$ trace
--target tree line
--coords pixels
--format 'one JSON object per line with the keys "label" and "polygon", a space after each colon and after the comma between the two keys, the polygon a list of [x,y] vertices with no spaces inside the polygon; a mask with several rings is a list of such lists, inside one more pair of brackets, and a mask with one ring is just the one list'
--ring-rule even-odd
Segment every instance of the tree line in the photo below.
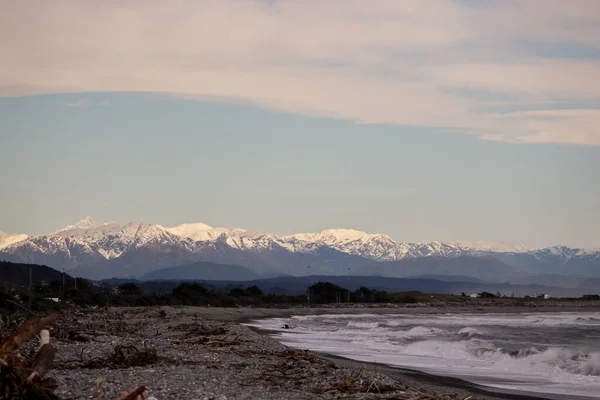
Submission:
{"label": "tree line", "polygon": [[[239,306],[258,306],[267,307],[271,306],[344,303],[348,302],[359,303],[417,303],[416,293],[390,293],[365,287],[352,291],[329,282],[319,282],[309,286],[304,294],[283,294],[265,293],[257,286],[225,288],[212,287],[196,282],[183,282],[178,284],[171,290],[163,290],[163,286],[144,289],[134,282],[126,282],[115,285],[102,285],[82,279],[71,278],[65,281],[53,281],[47,284],[35,285],[32,289],[32,297],[31,306],[33,310],[48,311],[59,309],[66,304],[74,304],[78,306],[116,307],[123,306],[150,306],[175,305],[230,307]],[[0,311],[9,312],[29,307],[29,288],[24,286],[10,287],[0,285]]]}

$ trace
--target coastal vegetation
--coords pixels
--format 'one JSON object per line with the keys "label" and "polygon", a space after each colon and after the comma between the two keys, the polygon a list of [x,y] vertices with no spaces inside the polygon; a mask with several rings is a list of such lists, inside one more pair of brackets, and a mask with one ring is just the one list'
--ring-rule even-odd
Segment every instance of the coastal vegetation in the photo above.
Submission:
{"label": "coastal vegetation", "polygon": [[318,282],[309,286],[304,294],[265,293],[257,286],[232,286],[220,287],[198,282],[118,282],[100,284],[82,279],[69,278],[64,280],[33,285],[30,290],[27,285],[0,285],[0,314],[12,313],[21,310],[29,310],[39,312],[50,312],[57,311],[68,305],[83,307],[177,306],[248,307],[310,307],[362,305],[382,305],[415,306],[419,304],[434,306],[460,306],[464,305],[483,306],[487,305],[500,306],[524,306],[535,303],[551,305],[567,301],[573,304],[591,303],[598,300],[598,295],[586,295],[580,298],[546,299],[542,297],[531,297],[517,298],[501,294],[481,293],[476,296],[425,293],[417,291],[391,293],[363,286],[353,291],[330,282]]}

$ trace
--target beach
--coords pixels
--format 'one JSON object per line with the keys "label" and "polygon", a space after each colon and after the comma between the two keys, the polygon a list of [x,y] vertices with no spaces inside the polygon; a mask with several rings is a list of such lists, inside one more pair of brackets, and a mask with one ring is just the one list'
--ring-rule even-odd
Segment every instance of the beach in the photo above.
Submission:
{"label": "beach", "polygon": [[[271,309],[192,307],[163,307],[159,308],[118,308],[74,311],[64,314],[51,334],[58,355],[48,376],[56,380],[58,387],[55,393],[65,399],[87,399],[94,391],[103,390],[106,398],[111,398],[125,388],[144,385],[154,399],[331,399],[335,398],[412,399],[526,399],[547,398],[525,393],[518,394],[493,392],[461,380],[429,375],[414,371],[355,361],[285,347],[264,333],[248,328],[243,322],[264,318],[325,313],[391,313],[395,312],[434,313],[441,311],[433,308],[303,308]],[[148,351],[157,358],[136,360],[136,351],[143,355]],[[128,352],[133,358],[119,357],[119,353]]]}

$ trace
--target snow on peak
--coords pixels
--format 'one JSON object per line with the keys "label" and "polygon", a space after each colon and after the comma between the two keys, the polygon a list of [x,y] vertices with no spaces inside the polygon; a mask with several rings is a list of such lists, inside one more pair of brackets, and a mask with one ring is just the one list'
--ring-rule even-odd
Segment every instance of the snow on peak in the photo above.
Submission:
{"label": "snow on peak", "polygon": [[315,245],[331,247],[341,252],[379,260],[394,260],[403,256],[406,251],[398,246],[402,246],[396,242],[389,236],[382,234],[370,234],[360,231],[352,229],[329,229],[316,233],[305,233],[287,236],[281,238],[286,248],[291,249],[297,252],[309,252],[313,249]]}
{"label": "snow on peak", "polygon": [[74,225],[69,225],[55,232],[56,233],[69,231],[74,230],[85,230],[97,228],[108,224],[106,223],[101,223],[96,221],[89,216],[88,216],[72,224]]}
{"label": "snow on peak", "polygon": [[168,228],[164,228],[166,231],[180,237],[188,238],[194,241],[213,241],[224,235],[237,237],[244,236],[248,232],[242,229],[231,229],[219,227],[214,227],[201,223],[187,223],[174,227]]}
{"label": "snow on peak", "polygon": [[25,234],[10,234],[0,231],[0,249],[6,248],[7,247],[13,244],[26,240],[29,236]]}
{"label": "snow on peak", "polygon": [[340,242],[345,242],[359,240],[367,238],[371,235],[364,232],[352,229],[329,229],[322,231],[319,235],[324,239],[334,240]]}
{"label": "snow on peak", "polygon": [[207,232],[213,230],[213,227],[202,223],[185,223],[174,227],[167,228],[163,228],[169,232],[180,237],[189,238],[194,240],[198,237],[204,237]]}
{"label": "snow on peak", "polygon": [[318,242],[330,244],[337,243],[342,243],[364,239],[373,236],[364,232],[352,229],[329,229],[316,233],[301,233],[283,237],[284,240],[297,240],[307,242]]}
{"label": "snow on peak", "polygon": [[463,248],[468,248],[482,251],[497,252],[525,252],[529,250],[526,246],[507,243],[502,242],[486,241],[458,241],[453,244],[457,246]]}

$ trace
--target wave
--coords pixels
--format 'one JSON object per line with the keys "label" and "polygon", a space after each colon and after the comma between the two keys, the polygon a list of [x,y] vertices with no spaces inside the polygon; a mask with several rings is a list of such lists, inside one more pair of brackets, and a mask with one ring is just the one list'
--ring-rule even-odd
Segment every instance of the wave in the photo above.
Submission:
{"label": "wave", "polygon": [[575,321],[576,321],[581,324],[581,323],[593,325],[597,325],[600,324],[600,318],[590,317],[587,318],[583,317],[580,317],[575,319]]}
{"label": "wave", "polygon": [[[364,361],[374,361],[396,366],[418,369],[429,373],[454,376],[487,386],[514,388],[513,383],[524,390],[545,393],[580,395],[593,399],[600,390],[600,332],[596,330],[600,321],[600,313],[596,312],[547,314],[537,313],[505,314],[468,314],[408,315],[314,316],[299,318],[284,318],[268,320],[256,324],[273,331],[280,341],[292,347],[307,348]],[[291,329],[281,329],[285,322]]]}
{"label": "wave", "polygon": [[543,349],[539,349],[535,347],[528,347],[517,349],[507,349],[495,346],[492,342],[478,339],[470,339],[456,342],[436,340],[430,340],[415,342],[404,347],[402,353],[408,355],[460,360],[474,360],[485,361],[499,368],[504,368],[509,370],[526,372],[534,370],[550,375],[556,375],[556,372],[578,375],[600,377],[600,352],[590,352],[554,347]]}
{"label": "wave", "polygon": [[355,321],[351,321],[347,323],[347,327],[350,327],[364,329],[372,329],[377,328],[379,327],[381,323],[379,322],[367,322]]}
{"label": "wave", "polygon": [[509,327],[545,327],[586,326],[596,326],[600,324],[600,312],[581,313],[565,312],[550,315],[537,313],[507,314],[451,314],[432,316],[428,316],[425,320],[421,317],[415,315],[407,316],[402,319],[403,323],[407,325],[414,325],[430,323],[436,326],[461,327],[467,326],[474,327],[490,326]]}
{"label": "wave", "polygon": [[484,336],[485,334],[483,331],[476,328],[470,327],[465,327],[457,332],[457,335],[469,337],[478,336]]}
{"label": "wave", "polygon": [[385,322],[384,325],[390,327],[396,327],[401,326],[405,324],[403,321],[397,320],[389,320]]}
{"label": "wave", "polygon": [[407,330],[409,331],[400,332],[400,335],[406,337],[411,337],[426,336],[435,335],[444,332],[443,330],[437,328],[421,326],[417,326]]}

